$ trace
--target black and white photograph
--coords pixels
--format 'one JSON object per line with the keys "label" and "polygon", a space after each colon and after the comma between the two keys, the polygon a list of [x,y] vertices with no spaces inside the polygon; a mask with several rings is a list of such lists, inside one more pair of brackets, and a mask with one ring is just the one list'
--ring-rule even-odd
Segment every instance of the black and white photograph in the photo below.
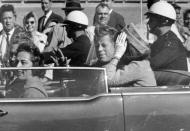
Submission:
{"label": "black and white photograph", "polygon": [[0,131],[190,131],[190,17],[190,0],[0,0]]}

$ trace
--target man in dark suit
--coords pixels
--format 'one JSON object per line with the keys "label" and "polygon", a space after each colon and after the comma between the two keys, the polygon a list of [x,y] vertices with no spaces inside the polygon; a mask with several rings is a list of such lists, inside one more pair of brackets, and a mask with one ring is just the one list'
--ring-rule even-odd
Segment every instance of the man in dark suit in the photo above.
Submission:
{"label": "man in dark suit", "polygon": [[1,66],[7,66],[9,65],[9,61],[8,61],[10,57],[10,51],[12,47],[16,42],[17,36],[18,38],[20,34],[26,34],[22,32],[24,32],[24,30],[21,26],[17,25],[15,21],[16,21],[16,13],[14,8],[13,5],[6,4],[1,6],[1,10],[0,17],[3,25],[3,29],[0,33],[0,62]]}
{"label": "man in dark suit", "polygon": [[[106,24],[112,27],[113,27],[119,31],[124,28],[126,24],[125,25],[124,17],[118,13],[116,12],[112,9],[110,9],[109,13],[110,17],[108,23]],[[107,4],[110,8],[111,6],[112,0],[102,0],[101,3]],[[95,14],[93,24],[96,25],[98,24],[98,21],[97,14]]]}
{"label": "man in dark suit", "polygon": [[41,0],[41,7],[44,13],[44,14],[43,16],[39,18],[38,23],[38,30],[39,32],[43,32],[49,25],[51,22],[62,23],[64,21],[62,17],[59,15],[55,13],[51,10],[52,0]]}

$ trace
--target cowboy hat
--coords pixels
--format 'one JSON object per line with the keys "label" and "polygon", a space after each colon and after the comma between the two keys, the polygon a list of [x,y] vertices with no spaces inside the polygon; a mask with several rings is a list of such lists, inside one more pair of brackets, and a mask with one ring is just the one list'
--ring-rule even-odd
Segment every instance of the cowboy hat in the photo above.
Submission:
{"label": "cowboy hat", "polygon": [[62,8],[62,10],[81,10],[85,9],[81,7],[80,0],[67,0],[66,3],[65,8]]}

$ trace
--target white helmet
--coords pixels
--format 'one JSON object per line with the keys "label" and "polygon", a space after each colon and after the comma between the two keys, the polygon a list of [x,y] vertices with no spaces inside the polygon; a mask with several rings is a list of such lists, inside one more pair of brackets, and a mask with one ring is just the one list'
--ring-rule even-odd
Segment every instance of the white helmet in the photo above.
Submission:
{"label": "white helmet", "polygon": [[81,11],[76,10],[71,12],[67,15],[67,16],[66,20],[69,21],[74,22],[74,23],[86,26],[88,26],[88,17],[85,15],[87,14],[85,14]]}
{"label": "white helmet", "polygon": [[176,20],[176,12],[172,5],[165,1],[160,1],[155,3],[150,7],[150,8],[148,12],[149,15],[149,13],[151,14],[155,14],[166,17],[167,18],[174,20]]}

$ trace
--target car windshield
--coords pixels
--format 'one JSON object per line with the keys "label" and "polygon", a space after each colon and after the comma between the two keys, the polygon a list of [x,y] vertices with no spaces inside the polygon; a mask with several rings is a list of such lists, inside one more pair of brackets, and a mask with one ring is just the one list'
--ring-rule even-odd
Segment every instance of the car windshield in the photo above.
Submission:
{"label": "car windshield", "polygon": [[[48,97],[70,97],[87,96],[91,96],[102,93],[107,93],[108,91],[107,83],[106,78],[105,69],[101,68],[95,68],[61,67],[55,67],[51,68],[41,67],[35,67],[31,68],[0,68],[0,81],[1,97],[11,98],[24,97],[24,92],[28,91],[29,93],[28,88],[31,92],[31,88],[42,91],[43,93],[44,89],[46,94],[47,92]],[[9,95],[10,91],[13,94]]]}

